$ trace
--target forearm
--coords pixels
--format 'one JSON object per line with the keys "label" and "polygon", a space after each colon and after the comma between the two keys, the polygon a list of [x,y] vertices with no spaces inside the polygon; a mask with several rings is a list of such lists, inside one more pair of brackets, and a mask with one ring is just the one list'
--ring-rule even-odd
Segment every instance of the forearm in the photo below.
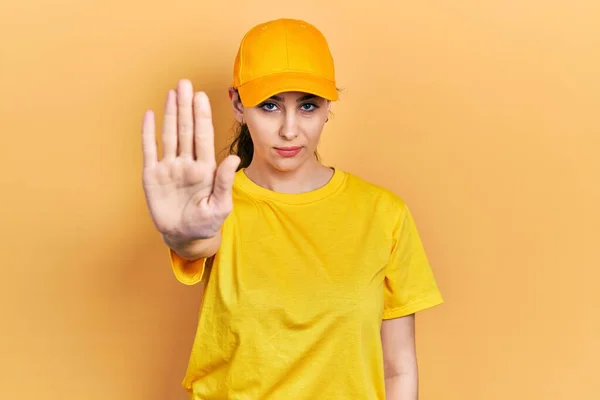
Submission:
{"label": "forearm", "polygon": [[383,322],[381,333],[384,359],[384,373],[385,381],[386,399],[393,400],[418,400],[418,366],[415,347],[415,327],[414,314],[403,317],[384,321]]}
{"label": "forearm", "polygon": [[413,372],[395,375],[394,376],[386,377],[385,382],[386,399],[391,400],[418,400],[418,375],[416,371]]}
{"label": "forearm", "polygon": [[202,258],[207,258],[213,256],[217,251],[221,243],[221,232],[219,231],[216,235],[210,238],[206,239],[190,241],[181,241],[177,238],[166,235],[162,236],[163,242],[181,257],[188,260],[194,260]]}

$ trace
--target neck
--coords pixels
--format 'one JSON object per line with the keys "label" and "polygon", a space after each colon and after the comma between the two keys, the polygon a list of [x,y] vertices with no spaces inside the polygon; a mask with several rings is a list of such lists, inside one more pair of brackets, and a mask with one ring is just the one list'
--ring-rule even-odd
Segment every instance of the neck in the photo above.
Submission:
{"label": "neck", "polygon": [[260,186],[273,191],[283,193],[302,193],[311,191],[323,186],[330,180],[333,175],[333,169],[323,165],[315,159],[310,160],[301,165],[297,168],[290,170],[280,170],[267,163],[255,158],[245,170],[247,177]]}

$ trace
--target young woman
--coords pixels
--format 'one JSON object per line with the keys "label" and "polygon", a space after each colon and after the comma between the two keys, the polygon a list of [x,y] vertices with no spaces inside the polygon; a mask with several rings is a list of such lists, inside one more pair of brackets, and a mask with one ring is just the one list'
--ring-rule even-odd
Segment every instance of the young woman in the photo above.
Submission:
{"label": "young woman", "polygon": [[145,113],[143,132],[144,171],[143,184],[151,216],[166,245],[173,271],[179,282],[204,286],[197,331],[183,385],[193,399],[349,399],[382,399],[415,400],[418,396],[418,378],[414,336],[414,313],[443,303],[411,214],[403,201],[393,193],[342,170],[322,164],[315,152],[333,100],[337,100],[334,66],[329,47],[321,32],[305,21],[280,19],[257,25],[244,36],[235,61],[232,87],[229,92],[234,116],[239,123],[238,135],[231,147],[232,153],[217,166],[209,100],[203,92],[194,92],[190,81],[183,80],[167,95],[162,136],[163,152],[160,161],[157,155],[153,112]]}

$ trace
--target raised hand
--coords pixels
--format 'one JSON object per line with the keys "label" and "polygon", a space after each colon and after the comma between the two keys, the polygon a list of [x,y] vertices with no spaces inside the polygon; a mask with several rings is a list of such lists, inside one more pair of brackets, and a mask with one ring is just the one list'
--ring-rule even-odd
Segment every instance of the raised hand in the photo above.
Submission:
{"label": "raised hand", "polygon": [[144,116],[142,137],[143,149],[143,184],[147,205],[156,228],[164,236],[181,243],[194,240],[211,238],[218,234],[223,223],[232,210],[232,188],[236,169],[240,161],[238,157],[231,154],[217,168],[214,149],[214,133],[209,99],[203,91],[194,93],[191,81],[181,79],[176,90],[169,90],[165,106],[162,138],[163,148],[162,160],[158,159],[156,142],[154,113],[149,109]]}

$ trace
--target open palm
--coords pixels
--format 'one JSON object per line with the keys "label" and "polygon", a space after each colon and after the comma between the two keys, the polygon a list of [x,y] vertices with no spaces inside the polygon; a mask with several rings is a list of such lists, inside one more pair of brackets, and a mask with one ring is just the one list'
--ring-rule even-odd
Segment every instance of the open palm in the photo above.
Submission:
{"label": "open palm", "polygon": [[142,132],[143,152],[143,186],[148,207],[154,224],[159,232],[182,241],[210,238],[217,234],[224,221],[232,210],[232,189],[235,172],[240,160],[237,156],[229,155],[217,168],[214,149],[214,133],[209,99],[203,91],[194,93],[191,81],[181,79],[176,90],[169,91],[166,100],[162,135],[163,157],[159,160],[157,154],[154,114],[150,110],[145,113]]}

